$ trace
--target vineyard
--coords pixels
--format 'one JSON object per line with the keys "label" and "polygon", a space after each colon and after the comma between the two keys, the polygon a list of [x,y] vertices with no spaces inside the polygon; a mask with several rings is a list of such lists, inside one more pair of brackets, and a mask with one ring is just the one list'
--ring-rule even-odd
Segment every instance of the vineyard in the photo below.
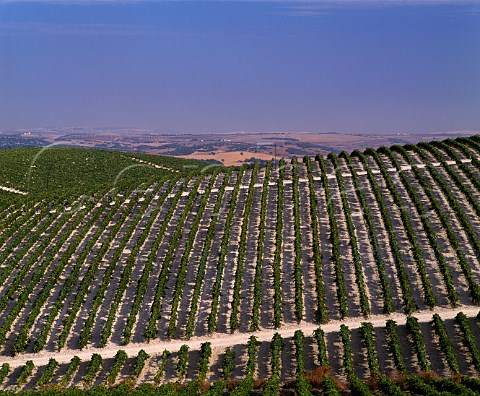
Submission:
{"label": "vineyard", "polygon": [[50,203],[57,202],[69,202],[79,197],[83,194],[90,195],[106,189],[132,183],[139,184],[150,179],[170,175],[174,173],[187,173],[192,170],[205,168],[211,164],[200,161],[195,161],[137,153],[122,153],[110,151],[58,147],[53,145],[38,149],[17,149],[0,151],[0,209],[19,202],[25,199],[32,200],[48,199]]}
{"label": "vineyard", "polygon": [[[98,169],[82,181],[60,165],[30,169],[35,153],[12,150],[0,161],[11,164],[1,172],[0,186],[26,192],[26,196],[1,188],[0,194],[0,294],[0,389],[9,390],[110,386],[121,384],[158,387],[165,392],[250,394],[255,389],[271,395],[284,391],[306,396],[317,388],[329,393],[372,394],[436,393],[475,394],[480,386],[480,320],[480,136],[328,155],[231,168],[152,156],[65,149],[50,153],[58,158],[72,157],[77,164],[87,155]],[[64,179],[68,186],[68,200],[58,195]],[[22,167],[13,167],[11,158],[21,158]],[[123,157],[109,167],[114,155]]]}

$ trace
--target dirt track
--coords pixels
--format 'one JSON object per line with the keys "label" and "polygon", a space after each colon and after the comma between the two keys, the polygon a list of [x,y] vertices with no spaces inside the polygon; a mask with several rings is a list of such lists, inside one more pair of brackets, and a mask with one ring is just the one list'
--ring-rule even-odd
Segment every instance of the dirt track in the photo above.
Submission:
{"label": "dirt track", "polygon": [[0,186],[0,190],[1,190],[5,191],[10,192],[21,195],[26,195],[29,193],[22,191],[18,190],[13,188],[4,186]]}
{"label": "dirt track", "polygon": [[[112,344],[104,348],[86,348],[82,350],[72,349],[64,349],[57,353],[45,352],[30,354],[24,354],[13,357],[2,356],[0,363],[8,362],[12,368],[24,365],[28,360],[32,360],[36,366],[46,365],[53,356],[60,364],[69,362],[72,357],[76,355],[83,360],[90,360],[92,353],[99,353],[104,359],[113,358],[118,350],[122,349],[130,356],[135,356],[142,349],[151,355],[162,353],[163,350],[176,351],[185,343],[192,350],[200,349],[201,344],[208,341],[215,347],[225,348],[230,346],[247,343],[249,337],[253,335],[260,341],[270,341],[275,333],[279,333],[285,338],[292,337],[295,331],[300,329],[307,334],[311,333],[320,326],[316,324],[302,322],[304,323],[287,325],[277,329],[263,329],[259,331],[248,333],[216,334],[211,336],[197,337],[187,340],[175,340],[167,342],[161,341],[152,341],[148,343],[132,343],[123,347]],[[326,334],[338,331],[343,323],[351,329],[359,328],[362,322],[370,322],[375,327],[385,326],[387,320],[392,319],[401,325],[406,323],[406,315],[397,313],[389,315],[373,315],[367,318],[357,317],[344,320],[331,321],[321,327]],[[480,311],[480,307],[472,306],[465,306],[454,308],[438,308],[416,312],[413,316],[417,318],[419,322],[427,322],[431,321],[433,314],[438,313],[445,320],[454,318],[460,311],[469,317],[477,315]]]}

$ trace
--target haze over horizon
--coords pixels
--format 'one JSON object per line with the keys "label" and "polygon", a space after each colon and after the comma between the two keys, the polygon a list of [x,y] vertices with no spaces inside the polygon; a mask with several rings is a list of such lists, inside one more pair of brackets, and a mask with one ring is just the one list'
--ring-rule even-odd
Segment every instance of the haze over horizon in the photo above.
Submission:
{"label": "haze over horizon", "polygon": [[405,133],[480,129],[480,1],[375,0],[371,1],[284,1],[280,0],[234,1],[38,0],[34,1],[0,0],[0,130],[74,125],[92,127],[118,126],[184,132],[291,131],[367,133]]}

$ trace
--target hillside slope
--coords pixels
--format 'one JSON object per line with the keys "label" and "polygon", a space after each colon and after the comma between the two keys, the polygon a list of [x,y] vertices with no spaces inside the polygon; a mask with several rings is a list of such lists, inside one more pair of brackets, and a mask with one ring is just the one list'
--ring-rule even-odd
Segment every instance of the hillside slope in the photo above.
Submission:
{"label": "hillside slope", "polygon": [[42,148],[29,148],[6,150],[0,150],[0,207],[19,201],[19,198],[36,199],[43,197],[50,199],[57,198],[71,200],[83,194],[89,194],[124,184],[138,184],[152,179],[156,179],[181,172],[185,174],[195,169],[201,169],[210,165],[208,162],[185,160],[169,157],[136,153],[124,153],[112,151],[54,147],[49,146]]}
{"label": "hillside slope", "polygon": [[[4,385],[14,384],[28,358],[42,365],[59,350],[63,360],[74,354],[104,353],[112,365],[113,352],[126,347],[131,357],[143,349],[152,355],[136,382],[152,382],[156,372],[160,381],[199,377],[201,359],[206,359],[205,379],[250,378],[252,366],[257,379],[271,379],[278,368],[279,383],[287,383],[322,365],[329,365],[338,378],[368,377],[377,373],[433,371],[445,376],[457,372],[477,376],[480,369],[476,313],[480,298],[480,136],[470,138],[347,153],[260,166],[186,174],[181,172],[119,189],[106,189],[66,208],[33,201],[4,212],[0,222],[0,342],[3,360],[18,368]],[[110,365],[105,365],[95,382],[105,382]],[[210,339],[215,348],[210,356],[203,347]],[[224,373],[234,351],[234,371]],[[246,342],[252,333],[264,342]],[[444,348],[450,342],[455,359]],[[162,358],[164,348],[176,353]],[[79,379],[88,369],[81,365]],[[286,338],[279,342],[276,330]],[[280,367],[270,365],[280,358]],[[163,363],[168,367],[158,375]],[[26,384],[33,387],[38,378]]]}

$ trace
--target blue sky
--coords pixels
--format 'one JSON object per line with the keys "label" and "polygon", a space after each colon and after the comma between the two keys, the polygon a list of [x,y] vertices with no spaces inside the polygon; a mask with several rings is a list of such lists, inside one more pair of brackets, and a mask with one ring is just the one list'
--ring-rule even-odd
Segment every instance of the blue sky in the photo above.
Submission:
{"label": "blue sky", "polygon": [[405,0],[341,1],[209,1],[61,0],[41,1],[0,0],[0,130],[54,126],[133,127],[181,132],[292,131],[367,133],[419,132],[480,129],[480,1]]}

